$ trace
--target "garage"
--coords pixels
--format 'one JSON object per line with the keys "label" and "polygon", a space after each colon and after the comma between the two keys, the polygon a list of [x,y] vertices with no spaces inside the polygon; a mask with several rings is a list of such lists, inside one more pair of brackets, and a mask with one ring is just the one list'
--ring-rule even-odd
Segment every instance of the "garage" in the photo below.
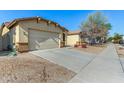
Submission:
{"label": "garage", "polygon": [[[8,40],[10,38],[12,43],[11,44],[12,46],[12,47],[16,48],[17,51],[23,53],[21,52],[25,52],[37,50],[49,49],[56,48],[61,48],[66,46],[67,42],[67,36],[68,30],[59,24],[53,21],[46,19],[45,19],[41,17],[30,17],[26,18],[18,18],[8,23],[10,24],[6,25],[5,26],[5,22],[3,25],[1,29],[3,37],[2,35],[2,39],[5,35],[6,34],[10,33],[10,37],[9,36],[6,36],[5,39]],[[3,43],[3,45],[2,51],[4,47],[5,48],[6,44],[10,43],[10,42]]]}
{"label": "garage", "polygon": [[39,50],[47,49],[58,48],[59,46],[59,33],[54,32],[40,31],[34,30],[30,30],[29,33],[29,49],[32,50],[36,50],[41,49]]}

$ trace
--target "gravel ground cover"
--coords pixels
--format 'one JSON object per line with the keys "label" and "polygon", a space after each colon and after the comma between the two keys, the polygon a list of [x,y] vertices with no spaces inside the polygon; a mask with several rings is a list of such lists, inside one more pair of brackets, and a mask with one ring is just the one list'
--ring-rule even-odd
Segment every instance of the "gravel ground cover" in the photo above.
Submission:
{"label": "gravel ground cover", "polygon": [[68,82],[72,77],[76,75],[77,74],[67,69],[56,64],[54,64],[44,59],[33,55],[28,53],[21,53],[14,57],[1,56],[0,59],[0,82],[5,83],[9,82],[14,83],[59,83]]}
{"label": "gravel ground cover", "polygon": [[87,48],[73,48],[77,50],[86,52],[91,53],[97,54],[102,52],[107,46],[108,45],[105,45],[93,46],[88,45]]}

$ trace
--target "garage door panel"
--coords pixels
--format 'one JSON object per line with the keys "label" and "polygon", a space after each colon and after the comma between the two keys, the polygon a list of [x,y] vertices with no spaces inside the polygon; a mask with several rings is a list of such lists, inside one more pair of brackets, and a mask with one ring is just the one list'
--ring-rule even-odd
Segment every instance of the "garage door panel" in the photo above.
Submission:
{"label": "garage door panel", "polygon": [[30,31],[29,38],[29,46],[30,50],[42,49],[46,49],[57,48],[59,47],[59,34],[55,33],[46,32],[34,31]]}
{"label": "garage door panel", "polygon": [[[40,41],[34,40],[36,41],[33,41],[35,45],[34,48],[38,49],[42,49],[53,48],[57,48],[59,45],[58,41],[55,42],[54,40],[49,38],[49,39],[42,41],[38,40]],[[35,48],[35,46],[36,46],[36,47]]]}

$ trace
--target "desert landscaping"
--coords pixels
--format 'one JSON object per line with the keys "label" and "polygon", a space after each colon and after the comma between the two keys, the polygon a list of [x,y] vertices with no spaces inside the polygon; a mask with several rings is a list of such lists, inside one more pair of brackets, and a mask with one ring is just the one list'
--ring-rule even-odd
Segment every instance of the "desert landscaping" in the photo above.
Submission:
{"label": "desert landscaping", "polygon": [[76,50],[83,51],[81,52],[86,52],[90,53],[97,54],[101,53],[107,46],[107,44],[103,44],[105,45],[97,45],[95,46],[87,45],[87,48],[73,48]]}
{"label": "desert landscaping", "polygon": [[37,57],[28,53],[24,53],[20,54],[16,55],[18,56],[12,57],[0,57],[0,82],[6,83],[9,82],[7,83],[14,82],[12,83],[16,82],[25,83],[34,83],[32,82],[37,83],[50,82],[59,83],[66,82],[70,79],[75,75],[75,73],[63,67],[59,66],[56,64],[51,63],[48,61],[42,58]]}
{"label": "desert landscaping", "polygon": [[121,45],[117,44],[115,44],[116,49],[119,57],[122,58],[124,58],[124,49]]}

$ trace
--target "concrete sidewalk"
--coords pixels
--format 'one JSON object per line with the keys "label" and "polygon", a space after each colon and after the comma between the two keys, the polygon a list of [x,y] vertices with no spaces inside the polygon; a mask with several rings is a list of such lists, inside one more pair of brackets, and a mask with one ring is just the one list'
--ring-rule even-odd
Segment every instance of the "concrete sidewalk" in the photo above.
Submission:
{"label": "concrete sidewalk", "polygon": [[117,83],[115,82],[120,83],[124,83],[124,75],[119,59],[117,53],[113,44],[110,44],[103,52],[90,62],[90,64],[89,64],[84,68],[73,78],[68,82],[76,83],[74,82],[79,83],[77,82],[82,83],[80,82],[92,83],[92,82],[96,83],[100,82],[98,83],[108,83],[106,82],[110,83],[112,82]]}

